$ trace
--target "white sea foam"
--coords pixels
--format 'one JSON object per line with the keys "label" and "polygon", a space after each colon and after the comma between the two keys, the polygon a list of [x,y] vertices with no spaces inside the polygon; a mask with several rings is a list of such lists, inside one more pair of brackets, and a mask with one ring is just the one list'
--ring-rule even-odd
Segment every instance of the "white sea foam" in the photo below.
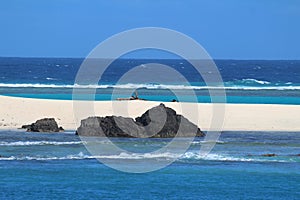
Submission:
{"label": "white sea foam", "polygon": [[22,161],[23,160],[38,160],[42,161],[53,160],[75,160],[94,159],[98,159],[127,160],[150,159],[175,159],[179,158],[179,161],[192,160],[199,161],[203,160],[204,161],[212,161],[235,162],[298,162],[293,159],[286,160],[259,158],[240,157],[236,157],[228,155],[214,154],[210,154],[203,156],[197,153],[193,152],[187,152],[181,156],[182,155],[167,152],[165,153],[154,154],[152,153],[122,153],[115,155],[87,155],[81,152],[80,153],[63,156],[59,157],[55,156],[48,157],[38,156],[20,156],[0,157],[0,161],[3,160],[9,161],[12,160]]}
{"label": "white sea foam", "polygon": [[294,86],[289,84],[278,86],[271,86],[268,82],[255,80],[262,83],[260,84],[265,86],[252,86],[245,84],[233,84],[235,83],[227,84],[225,82],[225,86],[202,86],[180,85],[157,84],[131,84],[133,83],[112,85],[108,84],[100,85],[77,85],[79,84],[72,85],[68,85],[46,84],[34,84],[26,83],[14,84],[0,83],[0,87],[7,88],[62,88],[71,89],[75,88],[82,89],[104,89],[108,88],[127,89],[145,88],[146,89],[159,89],[182,90],[205,90],[209,89],[214,90],[220,89],[233,90],[300,90],[300,85]]}
{"label": "white sea foam", "polygon": [[30,146],[47,145],[69,145],[80,144],[84,144],[84,142],[80,141],[61,142],[57,141],[20,141],[16,142],[0,142],[0,146]]}
{"label": "white sea foam", "polygon": [[222,141],[216,140],[218,141],[194,141],[190,144],[208,144],[212,143],[223,144],[226,142]]}
{"label": "white sea foam", "polygon": [[59,79],[48,77],[45,79],[50,80],[57,80]]}
{"label": "white sea foam", "polygon": [[226,155],[214,154],[209,154],[205,156],[200,155],[197,153],[191,152],[187,152],[181,157],[184,159],[193,159],[200,160],[217,161],[227,161],[244,162],[260,162],[265,161],[267,160],[255,159],[250,158],[236,157]]}
{"label": "white sea foam", "polygon": [[240,157],[242,156],[235,156],[223,154],[217,154],[211,153],[207,155],[203,156],[195,152],[186,152],[180,159],[184,161],[185,159],[190,160],[194,160],[213,161],[234,162],[284,162],[282,163],[289,162],[298,162],[298,161],[292,158],[288,159],[282,159],[278,158],[276,159],[270,159],[263,157],[252,157],[252,158],[248,156]]}
{"label": "white sea foam", "polygon": [[270,82],[262,80],[252,79],[253,78],[250,78],[246,79],[242,79],[242,82],[251,83],[255,83],[265,85],[266,84],[270,84]]}

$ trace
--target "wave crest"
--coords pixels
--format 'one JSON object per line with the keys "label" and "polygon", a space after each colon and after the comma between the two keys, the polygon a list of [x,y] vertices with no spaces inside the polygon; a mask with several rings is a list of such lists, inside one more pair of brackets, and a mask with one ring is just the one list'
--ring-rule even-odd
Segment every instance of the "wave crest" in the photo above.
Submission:
{"label": "wave crest", "polygon": [[182,155],[171,153],[166,152],[166,153],[155,154],[149,153],[131,153],[133,154],[126,153],[122,153],[115,155],[87,155],[81,152],[80,153],[63,156],[60,157],[56,156],[49,157],[27,156],[22,156],[20,157],[16,156],[4,157],[0,157],[0,160],[7,161],[14,160],[18,161],[29,160],[45,161],[58,160],[73,160],[96,159],[100,159],[125,160],[148,159],[176,159],[179,157],[178,161],[184,161],[182,162],[189,161],[212,161],[233,162],[299,162],[291,158],[287,160],[285,159],[274,159],[260,158],[238,157],[227,155],[213,154],[209,154],[206,156],[202,156],[197,153],[193,152],[187,152]]}
{"label": "wave crest", "polygon": [[[187,85],[155,84],[136,84],[130,83],[113,85],[115,84],[93,85],[80,85],[76,84],[72,85],[46,84],[38,84],[24,83],[14,84],[0,83],[0,87],[5,88],[46,88],[75,89],[73,88],[80,89],[106,89],[110,88],[117,89],[135,89],[139,88],[150,89],[159,89],[182,90],[209,90],[207,89],[214,90],[220,89],[233,90],[300,90],[300,85],[294,85],[290,84],[278,85],[271,84],[270,82],[253,79],[243,79],[242,81],[230,82],[225,82],[224,85],[226,86],[203,86]],[[251,84],[256,83],[258,84]]]}
{"label": "wave crest", "polygon": [[84,144],[84,142],[80,141],[61,142],[57,141],[20,141],[16,142],[0,142],[0,146],[32,146],[49,145],[71,145],[80,144]]}
{"label": "wave crest", "polygon": [[271,82],[267,81],[254,79],[250,78],[246,78],[248,79],[243,79],[242,78],[241,83],[251,84],[255,83],[253,84],[261,84],[262,85],[271,84]]}

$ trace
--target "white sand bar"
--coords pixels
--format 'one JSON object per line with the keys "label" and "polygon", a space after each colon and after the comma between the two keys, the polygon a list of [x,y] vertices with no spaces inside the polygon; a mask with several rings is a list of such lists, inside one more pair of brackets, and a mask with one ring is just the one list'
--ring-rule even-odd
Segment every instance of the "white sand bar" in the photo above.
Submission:
{"label": "white sand bar", "polygon": [[[300,131],[300,105],[285,105],[263,104],[225,104],[225,110],[224,121],[222,130],[227,131]],[[55,100],[35,99],[0,96],[0,129],[15,129],[20,127],[25,124],[30,124],[41,118],[48,117],[54,117],[60,126],[67,130],[75,130],[81,119],[75,119],[74,115],[73,102],[69,100]],[[95,115],[99,116],[118,115],[132,117],[136,117],[141,115],[148,109],[160,104],[160,102],[134,100],[132,101],[98,101],[93,104],[95,108]],[[213,114],[213,104],[198,104],[186,103],[164,102],[165,105],[174,109],[180,114],[182,114],[192,122],[197,124],[203,130],[208,130],[211,126],[211,121]],[[83,112],[80,118],[91,115]]]}

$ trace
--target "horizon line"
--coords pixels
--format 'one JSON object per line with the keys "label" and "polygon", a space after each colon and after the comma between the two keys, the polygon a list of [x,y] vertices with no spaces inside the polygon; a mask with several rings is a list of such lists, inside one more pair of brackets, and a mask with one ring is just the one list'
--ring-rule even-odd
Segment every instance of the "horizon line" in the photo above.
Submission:
{"label": "horizon line", "polygon": [[[300,58],[296,59],[275,59],[257,58],[253,58],[255,59],[249,58],[212,58],[212,60],[228,60],[247,61],[300,61]],[[42,59],[44,58],[49,59],[86,59],[86,57],[63,57],[52,56],[54,57],[48,56],[0,56],[0,58],[23,58],[27,59],[31,58]],[[179,58],[117,58],[120,60],[185,60],[187,59]],[[112,58],[100,58],[103,59],[114,59]],[[190,60],[194,60],[196,59],[192,59]]]}

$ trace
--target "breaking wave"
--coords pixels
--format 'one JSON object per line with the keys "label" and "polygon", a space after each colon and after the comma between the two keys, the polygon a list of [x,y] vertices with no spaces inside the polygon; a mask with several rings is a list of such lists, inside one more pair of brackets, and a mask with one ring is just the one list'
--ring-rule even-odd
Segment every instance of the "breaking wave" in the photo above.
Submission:
{"label": "breaking wave", "polygon": [[171,153],[151,154],[153,153],[130,153],[132,154],[125,153],[121,153],[117,155],[87,155],[81,152],[80,153],[58,157],[58,156],[45,157],[41,156],[20,156],[0,157],[0,160],[7,161],[14,160],[18,161],[29,160],[45,161],[58,160],[76,160],[93,159],[97,159],[128,160],[151,159],[176,159],[179,157],[178,161],[186,161],[186,160],[190,161],[194,160],[195,161],[213,161],[234,162],[300,162],[295,159],[290,158],[288,159],[270,159],[258,157],[257,158],[241,157],[236,157],[227,155],[211,154],[206,156],[202,156],[197,153],[193,152],[187,152],[181,156],[177,154]]}
{"label": "breaking wave", "polygon": [[190,144],[207,144],[214,143],[219,144],[223,144],[226,142],[222,141],[217,140],[219,141],[207,141],[203,140],[205,141],[194,141]]}
{"label": "breaking wave", "polygon": [[113,85],[115,84],[91,85],[83,85],[73,84],[75,85],[67,84],[63,85],[53,84],[38,84],[24,83],[14,84],[4,83],[0,83],[0,87],[5,88],[52,88],[71,89],[75,88],[80,89],[106,89],[110,88],[119,89],[135,89],[139,88],[150,89],[159,89],[182,90],[199,90],[216,89],[239,90],[300,90],[300,85],[295,85],[284,83],[286,84],[274,85],[267,81],[258,80],[254,79],[244,79],[240,81],[230,82],[225,82],[224,85],[226,86],[204,86],[188,85],[156,84],[135,84],[131,83],[123,84],[119,84]]}
{"label": "breaking wave", "polygon": [[82,141],[73,141],[67,142],[51,141],[20,141],[16,142],[0,142],[0,146],[32,146],[49,145],[69,145],[84,144],[84,142]]}
{"label": "breaking wave", "polygon": [[267,81],[254,79],[250,78],[246,79],[242,79],[241,81],[236,81],[238,82],[246,84],[261,84],[262,85],[271,84],[271,82]]}

